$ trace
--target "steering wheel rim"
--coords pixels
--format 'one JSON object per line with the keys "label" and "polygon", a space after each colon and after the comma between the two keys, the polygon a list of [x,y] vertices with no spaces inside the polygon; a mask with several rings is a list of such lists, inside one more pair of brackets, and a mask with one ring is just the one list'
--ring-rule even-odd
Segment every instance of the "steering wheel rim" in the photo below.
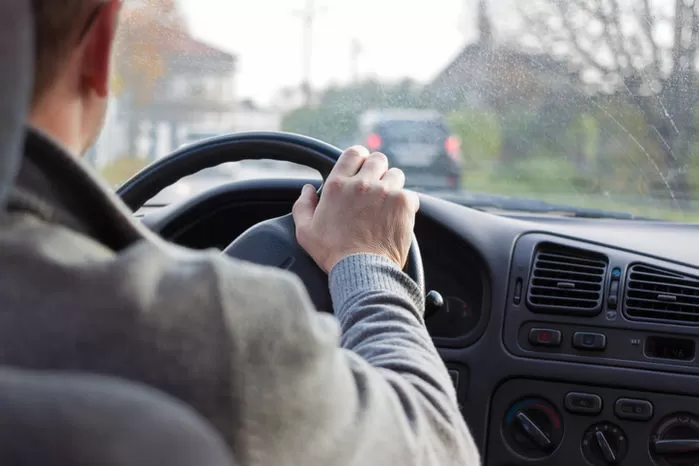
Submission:
{"label": "steering wheel rim", "polygon": [[[222,163],[261,159],[268,159],[295,163],[316,169],[325,181],[342,151],[337,147],[316,139],[292,133],[272,132],[245,132],[228,134],[206,139],[181,148],[141,170],[118,189],[117,193],[132,210],[137,210],[162,190],[184,177]],[[290,214],[256,224],[231,243],[225,251],[227,255],[239,259],[289,270],[295,273],[301,278],[318,310],[332,312],[332,304],[328,291],[327,276],[296,242],[294,218]],[[424,271],[417,241],[414,236],[404,271],[416,282],[424,295]],[[179,207],[185,208],[187,203]]]}
{"label": "steering wheel rim", "polygon": [[[309,167],[319,171],[324,181],[341,153],[341,149],[316,139],[292,133],[265,131],[232,133],[205,139],[178,149],[167,156],[152,163],[137,173],[118,188],[117,193],[131,210],[136,211],[162,190],[184,177],[210,167],[229,162],[266,159],[286,161]],[[281,158],[282,153],[287,155]]]}

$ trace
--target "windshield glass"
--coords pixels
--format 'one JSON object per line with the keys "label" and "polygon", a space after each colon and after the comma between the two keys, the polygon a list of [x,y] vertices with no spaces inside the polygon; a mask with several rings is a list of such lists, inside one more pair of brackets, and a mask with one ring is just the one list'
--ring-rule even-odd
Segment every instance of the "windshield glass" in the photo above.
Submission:
{"label": "windshield glass", "polygon": [[[143,0],[124,3],[115,56],[113,96],[105,130],[87,158],[115,187],[147,164],[180,147],[214,135],[237,131],[262,130],[289,131],[312,136],[342,147],[358,143],[386,153],[393,164],[405,170],[409,187],[479,208],[601,216],[609,212],[676,221],[699,222],[699,88],[697,58],[699,38],[699,0],[441,0],[407,2],[395,0],[259,0],[255,2],[233,2],[226,0]],[[253,161],[201,174],[196,183],[185,179],[158,203],[167,204],[224,182],[263,177],[318,177],[314,171],[288,165]]]}
{"label": "windshield glass", "polygon": [[388,141],[405,142],[421,142],[437,144],[443,144],[448,136],[446,128],[438,122],[426,121],[396,120],[388,120],[377,125],[377,133]]}

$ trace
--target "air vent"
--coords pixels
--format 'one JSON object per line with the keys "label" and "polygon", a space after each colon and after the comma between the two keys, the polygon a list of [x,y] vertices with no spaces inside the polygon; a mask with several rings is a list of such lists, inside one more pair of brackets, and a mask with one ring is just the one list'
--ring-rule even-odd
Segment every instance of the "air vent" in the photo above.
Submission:
{"label": "air vent", "polygon": [[629,268],[625,293],[625,312],[629,318],[645,320],[662,320],[666,321],[699,324],[699,278],[642,264],[635,264]]}
{"label": "air vent", "polygon": [[598,313],[601,309],[605,276],[607,267],[607,258],[602,255],[587,251],[563,247],[551,244],[546,244],[539,247],[536,253],[527,295],[528,307],[534,312],[558,314],[580,314],[593,315]]}

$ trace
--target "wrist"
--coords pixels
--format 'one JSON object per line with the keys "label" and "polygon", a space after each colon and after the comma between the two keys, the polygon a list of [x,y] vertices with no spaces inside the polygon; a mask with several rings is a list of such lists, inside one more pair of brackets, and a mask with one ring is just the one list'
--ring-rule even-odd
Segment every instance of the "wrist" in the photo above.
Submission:
{"label": "wrist", "polygon": [[381,259],[381,262],[388,261],[401,270],[403,267],[398,260],[397,260],[388,253],[370,250],[366,247],[361,250],[352,250],[339,254],[331,256],[326,262],[326,266],[325,269],[327,273],[331,273],[333,269],[335,269],[338,264],[349,258],[357,256],[365,256],[370,257],[376,260]]}
{"label": "wrist", "polygon": [[424,307],[424,299],[419,288],[412,279],[402,272],[398,266],[384,255],[376,254],[359,253],[345,257],[331,270],[329,277],[330,290],[336,315],[341,315],[356,296],[372,292],[388,293],[395,297],[402,297],[408,302],[412,303],[420,316]]}

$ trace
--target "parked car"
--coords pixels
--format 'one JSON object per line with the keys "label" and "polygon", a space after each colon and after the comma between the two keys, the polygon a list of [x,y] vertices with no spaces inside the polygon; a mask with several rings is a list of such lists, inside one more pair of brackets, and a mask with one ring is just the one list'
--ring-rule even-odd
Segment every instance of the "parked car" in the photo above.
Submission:
{"label": "parked car", "polygon": [[388,155],[391,165],[402,169],[406,175],[406,186],[413,189],[461,190],[461,155],[460,140],[451,134],[444,118],[439,112],[431,110],[407,109],[370,110],[360,116],[358,142],[366,146],[373,151],[380,151]]}

